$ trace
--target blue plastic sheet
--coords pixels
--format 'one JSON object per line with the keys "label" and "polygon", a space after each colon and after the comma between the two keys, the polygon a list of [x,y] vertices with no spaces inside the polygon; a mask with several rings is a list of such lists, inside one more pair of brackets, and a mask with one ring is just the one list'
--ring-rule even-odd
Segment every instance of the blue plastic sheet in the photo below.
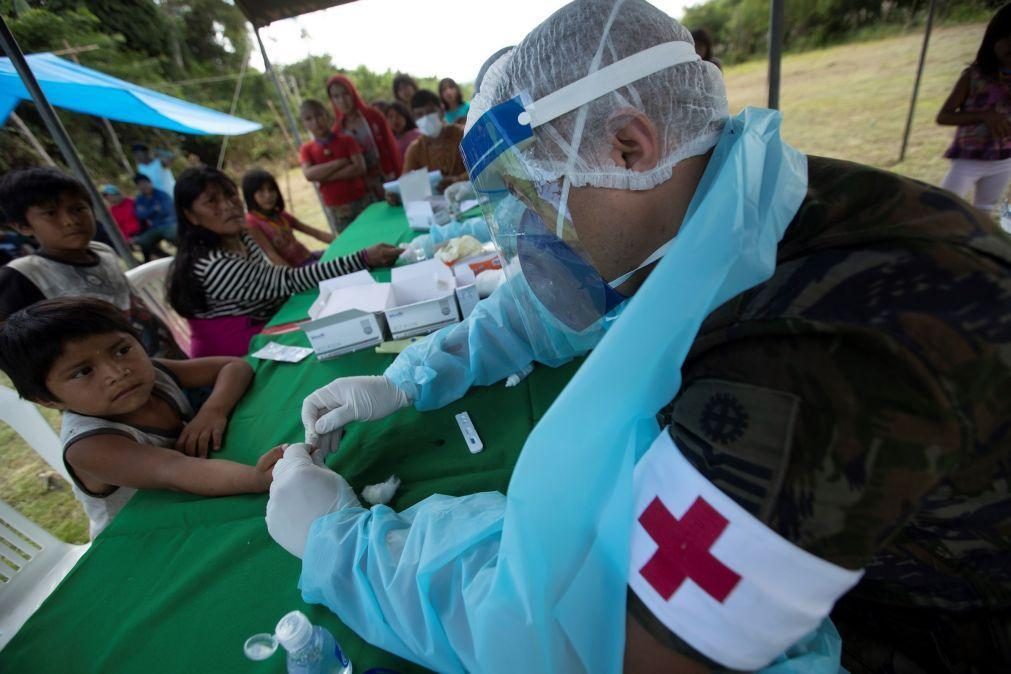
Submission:
{"label": "blue plastic sheet", "polygon": [[[774,111],[747,109],[726,125],[674,244],[531,434],[518,461],[506,496],[481,494],[460,498],[434,496],[399,514],[386,507],[340,511],[317,519],[310,530],[300,583],[305,601],[325,603],[350,627],[376,645],[440,672],[482,672],[620,672],[625,632],[629,542],[633,517],[632,467],[660,431],[654,416],[679,391],[681,366],[705,316],[732,297],[766,280],[774,270],[777,245],[806,191],[806,159],[779,139],[780,116]],[[839,638],[829,621],[770,666],[770,672],[835,672],[839,665]],[[443,381],[438,349],[427,352],[406,379],[418,385],[417,367],[429,367],[430,401],[444,402],[462,394],[458,372]],[[477,384],[501,370],[463,374]],[[494,344],[471,343],[471,356]]]}
{"label": "blue plastic sheet", "polygon": [[[242,135],[262,128],[260,124],[223,113],[170,96],[105,74],[48,53],[26,55],[28,64],[49,101],[54,106],[118,121],[160,128],[195,135]],[[0,120],[5,120],[21,100],[32,100],[9,58],[0,58]]]}

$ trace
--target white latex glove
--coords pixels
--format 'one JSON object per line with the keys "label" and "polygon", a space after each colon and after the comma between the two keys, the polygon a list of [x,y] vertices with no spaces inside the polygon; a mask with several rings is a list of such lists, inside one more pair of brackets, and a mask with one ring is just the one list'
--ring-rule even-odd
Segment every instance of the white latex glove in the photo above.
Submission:
{"label": "white latex glove", "polygon": [[381,419],[410,404],[406,394],[384,376],[358,376],[337,379],[308,396],[303,403],[301,415],[305,433],[305,442],[318,448],[312,458],[320,465],[328,454],[337,450],[343,427],[353,421],[364,421]]}
{"label": "white latex glove", "polygon": [[304,444],[293,444],[286,448],[283,457],[275,464],[266,511],[266,524],[271,537],[286,550],[297,557],[302,559],[310,527],[316,518],[345,508],[362,506],[352,488],[343,477],[327,468],[314,465],[308,453],[308,446]]}

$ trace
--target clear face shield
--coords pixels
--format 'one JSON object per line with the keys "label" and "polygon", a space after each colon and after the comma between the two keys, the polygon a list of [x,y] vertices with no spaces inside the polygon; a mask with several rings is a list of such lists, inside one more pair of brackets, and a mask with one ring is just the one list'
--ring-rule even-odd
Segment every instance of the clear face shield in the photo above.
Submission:
{"label": "clear face shield", "polygon": [[[576,128],[568,144],[572,154],[578,151],[586,104],[667,67],[699,59],[691,44],[683,41],[661,44],[600,69],[534,102],[522,94],[491,108],[472,124],[461,144],[464,160],[495,240],[501,252],[509,282],[524,290],[516,293],[528,332],[536,348],[540,341],[556,342],[562,332],[567,339],[599,339],[608,321],[616,316],[626,298],[615,290],[632,272],[617,279],[602,279],[578,235],[567,206],[569,183],[565,175],[553,182],[535,178],[537,171],[530,169],[530,158],[535,152],[536,128],[576,110]],[[662,249],[640,264],[649,264],[662,256]]]}

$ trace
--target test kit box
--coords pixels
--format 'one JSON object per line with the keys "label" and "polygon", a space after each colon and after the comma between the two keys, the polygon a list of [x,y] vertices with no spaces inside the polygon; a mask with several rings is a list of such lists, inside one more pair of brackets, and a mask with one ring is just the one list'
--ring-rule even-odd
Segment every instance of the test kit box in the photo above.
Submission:
{"label": "test kit box", "polygon": [[367,270],[321,282],[319,295],[309,310],[311,320],[302,326],[319,358],[323,360],[377,345],[387,338],[398,339],[424,334],[460,320],[460,310],[457,303],[457,283],[451,270],[438,260],[430,260],[418,264],[393,269],[391,283],[377,283]]}
{"label": "test kit box", "polygon": [[429,260],[412,265],[393,268],[390,286],[392,290],[384,315],[392,338],[399,339],[427,333],[461,320],[455,297],[456,281],[451,270],[438,260]]}
{"label": "test kit box", "polygon": [[319,360],[327,360],[348,353],[378,345],[383,341],[383,328],[380,316],[372,312],[350,309],[307,322],[302,326]]}

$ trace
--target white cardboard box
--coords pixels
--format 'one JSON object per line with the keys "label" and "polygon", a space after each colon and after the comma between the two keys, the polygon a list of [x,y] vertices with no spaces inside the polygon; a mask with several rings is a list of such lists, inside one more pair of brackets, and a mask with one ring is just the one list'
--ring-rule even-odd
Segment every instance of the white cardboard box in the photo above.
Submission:
{"label": "white cardboard box", "polygon": [[462,319],[466,319],[474,309],[480,299],[478,293],[476,285],[473,283],[467,285],[463,285],[456,288],[456,296]]}
{"label": "white cardboard box", "polygon": [[319,360],[326,360],[348,353],[380,344],[383,340],[383,329],[380,315],[356,309],[350,309],[307,322],[302,326]]}
{"label": "white cardboard box", "polygon": [[389,306],[384,313],[392,338],[398,339],[426,333],[460,320],[460,315],[455,298],[456,281],[451,270],[438,260],[428,260],[413,265],[393,268],[391,282],[392,290]]}

